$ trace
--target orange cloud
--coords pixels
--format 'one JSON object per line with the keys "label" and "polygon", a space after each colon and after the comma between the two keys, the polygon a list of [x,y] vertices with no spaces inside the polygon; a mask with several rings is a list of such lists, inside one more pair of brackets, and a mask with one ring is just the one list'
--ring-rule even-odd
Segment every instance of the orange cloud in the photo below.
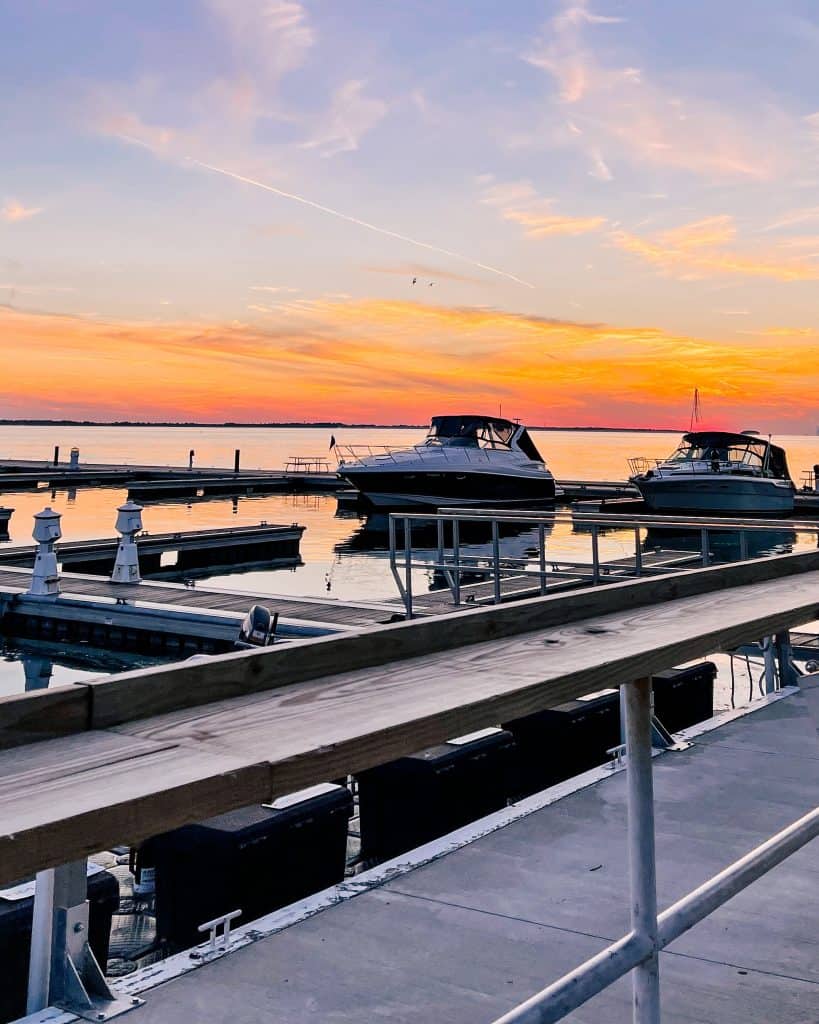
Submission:
{"label": "orange cloud", "polygon": [[15,222],[28,219],[42,212],[43,207],[37,207],[27,208],[15,200],[9,200],[0,210],[0,217],[9,222]]}
{"label": "orange cloud", "polygon": [[571,216],[555,214],[552,209],[554,201],[539,196],[530,181],[490,184],[482,191],[481,202],[498,208],[504,220],[520,224],[524,229],[525,236],[531,238],[541,238],[553,235],[579,235],[598,230],[607,222],[607,218],[600,216]]}
{"label": "orange cloud", "polygon": [[660,268],[667,273],[687,279],[726,275],[750,277],[764,277],[782,281],[800,281],[819,280],[819,266],[787,254],[780,258],[775,257],[779,246],[772,246],[762,253],[738,252],[722,247],[734,240],[736,232],[731,216],[721,215],[690,223],[648,239],[622,230],[609,235],[614,245]]}
{"label": "orange cloud", "polygon": [[781,338],[761,336],[736,344],[672,334],[655,327],[633,327],[542,318],[491,308],[440,306],[401,301],[323,299],[290,304],[291,314],[266,313],[255,321],[221,324],[106,321],[50,314],[33,314],[0,307],[0,332],[15,345],[15,381],[0,383],[0,399],[9,416],[151,419],[253,420],[368,419],[378,422],[418,422],[434,413],[476,408],[495,409],[498,403],[530,423],[657,425],[685,421],[693,387],[699,387],[729,426],[751,415],[768,429],[813,424],[813,412],[807,399],[802,410],[793,396],[813,394],[819,386],[819,353],[813,336],[792,334],[788,360],[783,360]]}

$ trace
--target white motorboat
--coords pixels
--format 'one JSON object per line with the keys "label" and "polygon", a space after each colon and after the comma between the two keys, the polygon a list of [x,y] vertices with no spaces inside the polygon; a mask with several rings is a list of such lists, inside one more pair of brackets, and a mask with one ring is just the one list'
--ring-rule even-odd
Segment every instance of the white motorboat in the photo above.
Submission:
{"label": "white motorboat", "polygon": [[525,427],[506,419],[473,415],[434,417],[424,442],[405,449],[381,448],[336,448],[340,456],[338,472],[374,506],[383,508],[510,505],[517,506],[554,501],[555,481]]}
{"label": "white motorboat", "polygon": [[639,490],[648,508],[653,512],[749,515],[772,515],[792,513],[794,506],[794,486],[789,473],[785,451],[751,431],[739,433],[711,431],[685,433],[677,450],[667,460],[657,461],[651,468],[646,459],[631,459],[632,481]]}

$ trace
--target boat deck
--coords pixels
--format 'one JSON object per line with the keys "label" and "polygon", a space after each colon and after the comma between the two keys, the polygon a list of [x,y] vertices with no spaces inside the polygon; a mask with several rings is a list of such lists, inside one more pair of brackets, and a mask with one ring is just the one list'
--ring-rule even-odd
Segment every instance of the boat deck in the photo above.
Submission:
{"label": "boat deck", "polygon": [[[438,1024],[486,1024],[628,931],[628,883],[625,774],[618,771],[446,854],[447,839],[359,876],[323,897],[324,910],[315,914],[319,900],[272,915],[237,933],[249,944],[194,970],[185,954],[120,983],[128,994],[141,993],[147,1003],[132,1013],[134,1024],[221,1023],[252,1024],[273,1019],[283,1024],[434,1021]],[[819,749],[816,726],[802,693],[785,695],[696,739],[688,751],[663,753],[654,759],[660,907],[666,906],[814,806],[819,792]],[[814,842],[676,941],[660,958],[664,1024],[762,1024],[819,1021],[819,949],[816,926],[819,850]],[[565,1019],[580,1024],[623,1024],[631,1020],[630,985],[625,978]],[[522,808],[525,804],[483,821],[484,830]],[[174,969],[190,972],[173,978]]]}

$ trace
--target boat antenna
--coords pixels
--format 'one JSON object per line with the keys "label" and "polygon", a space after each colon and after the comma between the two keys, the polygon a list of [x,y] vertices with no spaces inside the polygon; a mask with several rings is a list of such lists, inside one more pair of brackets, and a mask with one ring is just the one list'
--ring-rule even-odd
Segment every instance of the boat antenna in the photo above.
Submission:
{"label": "boat antenna", "polygon": [[689,431],[693,431],[694,423],[700,421],[702,417],[702,408],[698,388],[695,388],[694,391]]}

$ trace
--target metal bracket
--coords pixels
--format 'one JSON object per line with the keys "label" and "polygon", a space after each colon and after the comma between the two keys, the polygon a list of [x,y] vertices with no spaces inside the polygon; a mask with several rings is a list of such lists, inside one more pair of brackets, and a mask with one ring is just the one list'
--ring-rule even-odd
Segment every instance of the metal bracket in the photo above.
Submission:
{"label": "metal bracket", "polygon": [[85,1019],[98,1022],[105,1021],[143,1004],[144,1000],[137,997],[119,998],[110,989],[89,945],[87,937],[88,923],[88,903],[59,909],[55,913],[55,929],[56,949],[62,951],[62,964],[56,964],[57,970],[53,973],[54,1005]]}
{"label": "metal bracket", "polygon": [[665,728],[656,715],[651,714],[651,741],[654,748],[669,750],[678,752],[686,750],[692,746],[692,742],[681,740],[676,740],[673,735]]}

